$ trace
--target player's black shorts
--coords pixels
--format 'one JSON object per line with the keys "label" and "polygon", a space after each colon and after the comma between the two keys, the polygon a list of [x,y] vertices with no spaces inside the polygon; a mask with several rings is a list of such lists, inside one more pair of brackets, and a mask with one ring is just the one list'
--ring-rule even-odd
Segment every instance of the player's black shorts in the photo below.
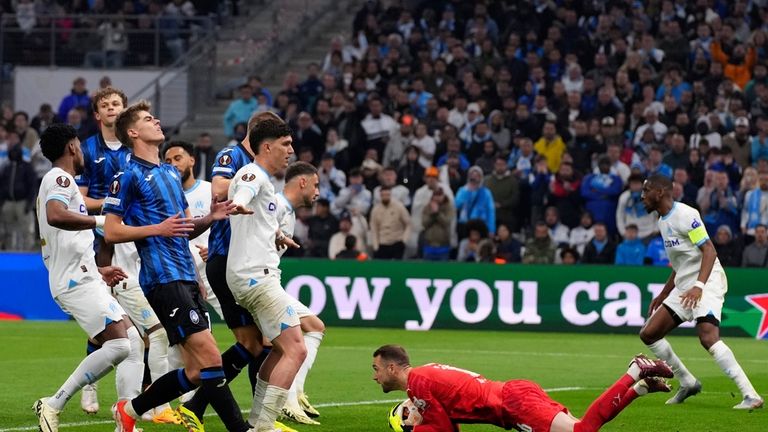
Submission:
{"label": "player's black shorts", "polygon": [[220,303],[225,322],[230,329],[242,327],[255,324],[251,313],[236,302],[232,293],[228,286],[226,278],[226,270],[227,256],[217,255],[209,258],[206,264],[206,275],[213,291]]}
{"label": "player's black shorts", "polygon": [[188,281],[175,281],[169,283],[155,285],[146,295],[148,302],[157,315],[166,332],[171,346],[182,342],[192,334],[210,329],[206,308],[197,283]]}

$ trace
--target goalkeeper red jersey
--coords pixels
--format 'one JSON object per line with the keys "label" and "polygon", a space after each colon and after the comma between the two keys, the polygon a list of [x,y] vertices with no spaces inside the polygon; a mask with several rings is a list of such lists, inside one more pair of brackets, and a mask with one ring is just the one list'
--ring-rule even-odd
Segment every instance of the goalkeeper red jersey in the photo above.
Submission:
{"label": "goalkeeper red jersey", "polygon": [[446,365],[433,363],[414,368],[409,372],[407,394],[419,411],[423,418],[422,423],[414,428],[414,432],[434,432],[457,431],[459,423],[476,423],[491,424],[508,429],[515,429],[523,431],[548,431],[552,420],[558,412],[566,411],[563,406],[549,398],[538,385],[530,381],[518,380],[504,382],[492,381],[476,373]]}

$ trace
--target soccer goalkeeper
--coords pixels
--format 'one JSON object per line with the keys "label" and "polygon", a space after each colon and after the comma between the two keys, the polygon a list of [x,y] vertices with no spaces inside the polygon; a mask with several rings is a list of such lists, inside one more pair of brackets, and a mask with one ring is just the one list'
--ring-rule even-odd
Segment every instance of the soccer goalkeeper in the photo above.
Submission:
{"label": "soccer goalkeeper", "polygon": [[626,373],[591,404],[583,418],[579,419],[571,415],[566,407],[550,398],[538,384],[527,380],[491,381],[478,374],[451,366],[433,363],[418,367],[412,367],[405,349],[396,345],[385,345],[376,350],[373,355],[374,380],[381,385],[384,393],[396,390],[407,391],[408,396],[420,414],[421,421],[411,425],[414,432],[458,431],[458,423],[482,423],[525,432],[582,432],[595,431],[619,414],[633,400],[648,393],[662,391],[669,393],[670,389],[662,378],[672,378],[673,372],[662,360],[652,360],[640,354],[633,358]]}

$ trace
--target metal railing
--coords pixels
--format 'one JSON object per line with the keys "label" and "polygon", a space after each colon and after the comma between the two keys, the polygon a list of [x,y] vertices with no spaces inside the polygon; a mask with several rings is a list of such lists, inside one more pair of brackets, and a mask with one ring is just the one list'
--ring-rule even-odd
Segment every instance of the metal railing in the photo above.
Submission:
{"label": "metal railing", "polygon": [[215,22],[210,17],[188,17],[172,15],[51,15],[37,16],[37,25],[29,29],[19,27],[16,15],[8,14],[0,18],[0,58],[4,65],[63,66],[92,67],[96,68],[166,66],[175,63],[197,40],[214,37]]}

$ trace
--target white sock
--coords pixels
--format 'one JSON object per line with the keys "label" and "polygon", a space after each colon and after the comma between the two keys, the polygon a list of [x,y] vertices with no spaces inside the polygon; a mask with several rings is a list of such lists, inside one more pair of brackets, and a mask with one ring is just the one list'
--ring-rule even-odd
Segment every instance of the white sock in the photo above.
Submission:
{"label": "white sock", "polygon": [[57,392],[53,396],[49,398],[47,404],[52,408],[56,410],[61,411],[69,399],[84,386],[95,382],[106,374],[117,364],[121,362],[129,356],[131,348],[130,342],[127,338],[111,339],[105,342],[100,349],[85,357]]}
{"label": "white sock", "polygon": [[132,325],[127,331],[128,339],[130,343],[130,353],[125,360],[119,363],[116,368],[116,384],[118,400],[131,400],[140,394],[143,379],[144,367],[143,357],[144,355],[144,343],[136,328]]}
{"label": "white sock", "polygon": [[304,334],[304,342],[307,350],[307,354],[305,359],[296,375],[294,382],[296,385],[296,389],[297,393],[304,393],[304,386],[307,376],[315,361],[319,347],[322,341],[324,334],[320,332],[309,332]]}
{"label": "white sock", "polygon": [[150,372],[151,378],[153,382],[166,374],[169,370],[168,360],[169,344],[166,332],[162,328],[152,332],[148,336],[149,342],[148,365]]}
{"label": "white sock", "polygon": [[183,360],[180,349],[180,346],[177,344],[168,348],[167,353],[167,360],[169,371],[184,368]]}
{"label": "white sock", "polygon": [[638,382],[634,384],[633,388],[637,394],[639,396],[643,396],[647,394],[649,390],[647,386],[643,385],[642,386],[642,382]]}
{"label": "white sock", "polygon": [[255,425],[257,431],[267,430],[272,431],[274,428],[274,423],[281,412],[287,397],[288,390],[273,385],[269,385],[266,389],[259,417]]}
{"label": "white sock", "polygon": [[[252,406],[248,420],[248,424],[255,425],[260,417],[266,392],[269,385],[267,381],[262,380],[261,377],[257,377],[257,384],[254,390],[254,394]],[[282,407],[279,409],[282,410]]]}
{"label": "white sock", "polygon": [[709,352],[713,357],[715,361],[727,376],[735,382],[744,397],[748,396],[754,398],[759,397],[756,391],[740,365],[736,359],[731,349],[721,340],[719,340],[709,348]]}
{"label": "white sock", "polygon": [[696,379],[687,369],[680,359],[675,353],[670,344],[664,339],[660,339],[660,340],[647,346],[653,352],[655,356],[665,361],[674,372],[675,376],[679,380],[681,385],[685,387],[691,387],[695,384]]}

